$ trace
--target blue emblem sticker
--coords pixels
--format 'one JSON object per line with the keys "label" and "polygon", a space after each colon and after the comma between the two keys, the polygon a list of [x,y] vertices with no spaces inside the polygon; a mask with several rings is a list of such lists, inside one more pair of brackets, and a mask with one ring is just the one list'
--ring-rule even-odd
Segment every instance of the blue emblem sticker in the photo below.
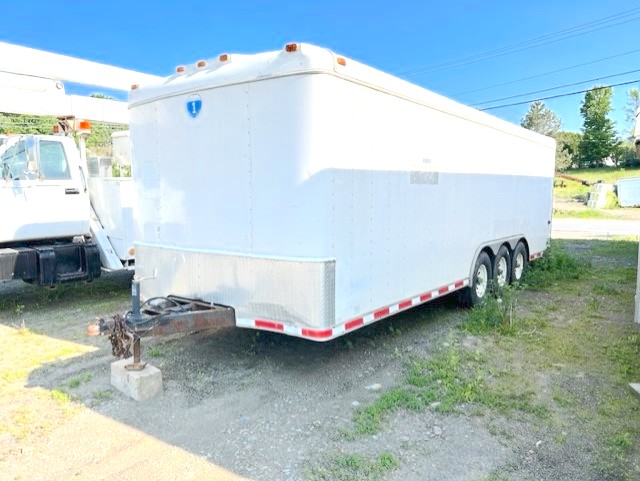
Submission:
{"label": "blue emblem sticker", "polygon": [[202,106],[202,100],[198,94],[190,95],[187,100],[186,105],[187,111],[192,118],[196,118],[199,114],[201,110]]}

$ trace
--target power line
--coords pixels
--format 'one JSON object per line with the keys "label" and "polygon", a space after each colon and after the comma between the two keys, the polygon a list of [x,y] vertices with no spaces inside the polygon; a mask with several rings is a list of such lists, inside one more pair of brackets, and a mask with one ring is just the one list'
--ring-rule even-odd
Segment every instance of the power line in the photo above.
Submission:
{"label": "power line", "polygon": [[640,52],[640,49],[609,56],[595,60],[551,71],[522,78],[507,82],[492,85],[473,90],[455,93],[451,96],[463,95],[482,91],[492,89],[492,88],[504,86],[549,75],[596,63],[627,55],[634,53]]}
{"label": "power line", "polygon": [[474,60],[460,63],[445,67],[432,69],[424,72],[419,72],[411,74],[407,74],[407,76],[420,75],[445,70],[449,68],[452,68],[479,62],[523,51],[557,42],[571,38],[583,35],[607,28],[627,23],[638,20],[640,20],[640,16],[624,21],[583,32],[578,33],[535,45],[533,45],[502,53],[499,53],[495,55],[487,56]]}
{"label": "power line", "polygon": [[526,50],[597,31],[626,23],[640,19],[640,16],[623,20],[616,23],[609,23],[616,21],[621,17],[640,10],[640,6],[623,12],[553,33],[534,38],[529,40],[473,55],[450,61],[428,66],[420,67],[399,73],[400,75],[409,76],[420,75],[482,61]]}
{"label": "power line", "polygon": [[483,108],[478,110],[484,111],[508,107],[513,106],[521,105],[531,103],[536,101],[540,101],[558,98],[575,95],[588,92],[594,90],[599,90],[619,86],[628,85],[640,82],[640,78],[635,80],[604,86],[594,87],[594,88],[577,91],[545,97],[507,104]]}
{"label": "power line", "polygon": [[583,84],[587,83],[634,73],[640,72],[640,69],[637,69],[629,71],[600,77],[583,81],[575,82],[554,87],[529,92],[496,99],[480,102],[471,105],[474,106],[478,106],[490,103],[507,100],[524,96],[529,95],[546,92],[559,89]]}

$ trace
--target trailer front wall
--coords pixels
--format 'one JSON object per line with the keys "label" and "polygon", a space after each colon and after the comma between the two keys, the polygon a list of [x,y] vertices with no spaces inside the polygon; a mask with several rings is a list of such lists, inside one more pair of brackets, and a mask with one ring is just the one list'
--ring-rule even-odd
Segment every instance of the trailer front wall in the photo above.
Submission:
{"label": "trailer front wall", "polygon": [[136,236],[136,274],[141,280],[142,298],[176,294],[234,306],[238,318],[276,320],[296,325],[329,326],[335,321],[335,264],[326,241],[331,219],[328,203],[330,187],[327,177],[309,176],[310,128],[305,126],[311,115],[309,109],[312,85],[303,76],[287,79],[230,86],[197,92],[202,103],[201,113],[193,119],[187,114],[186,105],[192,94],[170,96],[131,109],[131,139],[134,177],[137,190],[136,224],[140,230]]}

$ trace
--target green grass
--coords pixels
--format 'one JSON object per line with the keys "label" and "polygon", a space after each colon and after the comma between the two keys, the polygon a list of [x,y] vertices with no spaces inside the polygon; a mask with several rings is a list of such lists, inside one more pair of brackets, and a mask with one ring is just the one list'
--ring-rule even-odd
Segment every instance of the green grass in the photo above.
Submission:
{"label": "green grass", "polygon": [[616,340],[611,343],[603,345],[603,349],[606,356],[613,366],[615,367],[614,372],[620,382],[629,382],[635,380],[640,380],[640,335],[633,333]]}
{"label": "green grass", "polygon": [[547,288],[562,282],[579,279],[589,271],[590,265],[588,261],[581,259],[569,254],[562,246],[562,244],[552,240],[549,246],[545,251],[541,258],[530,264],[523,279],[523,284],[529,287],[537,289]]}
{"label": "green grass", "polygon": [[553,218],[576,218],[599,219],[609,219],[613,216],[609,213],[604,211],[591,208],[587,208],[582,210],[564,210],[554,209],[553,214]]}
{"label": "green grass", "polygon": [[[427,355],[417,355],[413,350],[405,361],[406,373],[393,388],[383,393],[371,403],[356,410],[351,425],[341,429],[345,442],[385,431],[387,421],[394,412],[404,410],[418,416],[426,409],[436,410],[442,415],[455,415],[461,412],[484,416],[488,419],[514,419],[547,433],[555,449],[576,449],[575,444],[589,446],[591,462],[583,468],[595,479],[636,479],[640,470],[637,461],[640,449],[640,404],[627,385],[640,380],[640,331],[632,321],[638,245],[634,239],[605,241],[554,241],[543,257],[532,264],[522,289],[509,289],[499,297],[490,297],[484,304],[469,311],[467,317],[456,322],[459,329],[450,330],[443,348]],[[510,442],[519,437],[508,428],[492,433]],[[488,479],[500,479],[496,470]]]}
{"label": "green grass", "polygon": [[68,381],[67,386],[70,388],[76,388],[80,386],[80,385],[84,383],[88,383],[92,378],[92,377],[91,373],[87,372],[86,372],[81,376],[72,378]]}
{"label": "green grass", "polygon": [[373,481],[381,479],[388,472],[399,468],[399,462],[393,454],[389,452],[383,452],[373,459],[360,454],[350,454],[335,456],[324,466],[310,469],[305,473],[305,478],[310,481]]}
{"label": "green grass", "polygon": [[517,300],[519,286],[506,286],[494,295],[490,296],[481,304],[470,310],[467,320],[462,325],[463,329],[473,334],[479,334],[494,330],[498,330],[503,334],[509,334],[514,332],[516,322]]}
{"label": "green grass", "polygon": [[532,391],[508,378],[489,381],[488,366],[484,357],[466,350],[455,343],[437,354],[426,358],[414,358],[409,362],[408,371],[402,385],[385,392],[375,401],[354,413],[352,430],[343,428],[341,434],[349,440],[361,435],[370,435],[381,431],[388,416],[401,408],[418,412],[429,407],[443,413],[455,413],[461,404],[474,404],[480,407],[494,409],[505,414],[517,411],[543,417],[548,414],[546,408],[537,404]]}
{"label": "green grass", "polygon": [[[571,170],[566,172],[568,175],[591,182],[602,181],[609,184],[615,184],[620,178],[635,177],[640,177],[640,168],[613,168],[581,169]],[[563,182],[564,187],[554,187],[554,195],[559,198],[566,199],[573,199],[577,197],[586,197],[592,187],[583,185],[579,182],[566,179],[557,176],[555,179],[556,186]]]}
{"label": "green grass", "polygon": [[[597,169],[581,169],[568,171],[566,174],[584,180],[591,182],[601,181],[610,184],[616,184],[619,179],[630,177],[640,177],[640,168],[599,168]],[[617,197],[613,192],[606,193],[606,201],[604,209],[594,209],[590,208],[580,209],[554,209],[553,216],[559,218],[614,218],[621,217],[615,213],[620,208]],[[593,191],[594,186],[586,186],[576,181],[565,179],[557,176],[554,180],[554,198],[566,201],[578,201],[585,204],[589,196],[589,192]]]}
{"label": "green grass", "polygon": [[112,305],[126,301],[130,295],[130,278],[120,273],[117,275],[103,276],[89,283],[83,282],[75,282],[57,285],[53,288],[42,287],[35,285],[27,285],[21,286],[20,296],[4,296],[0,301],[0,314],[4,313],[10,318],[16,318],[33,311],[44,311],[60,305],[69,305],[69,299],[80,306],[87,304],[97,306],[101,303]]}
{"label": "green grass", "polygon": [[104,401],[109,400],[113,398],[113,391],[109,390],[98,390],[94,392],[93,392],[92,396],[94,400],[99,401]]}
{"label": "green grass", "polygon": [[[637,442],[637,437],[627,431],[623,431],[608,437],[605,441],[605,450],[598,455],[598,466],[602,474],[608,479],[636,479],[631,477],[629,472],[625,467],[629,462],[629,457],[632,452],[633,443]],[[638,468],[636,467],[636,476],[638,473]]]}
{"label": "green grass", "polygon": [[590,254],[594,256],[600,256],[610,258],[617,261],[623,260],[627,263],[633,266],[637,266],[638,242],[638,238],[623,238],[625,237],[609,241],[594,241],[591,243]]}
{"label": "green grass", "polygon": [[[573,169],[566,172],[566,174],[592,182],[600,180],[606,183],[615,184],[620,178],[635,177],[640,177],[640,168],[629,168],[607,167],[600,168]],[[566,180],[565,178],[565,182],[572,182]]]}
{"label": "green grass", "polygon": [[154,346],[147,349],[147,355],[152,358],[155,358],[162,357],[165,355],[163,351],[160,347],[156,346]]}

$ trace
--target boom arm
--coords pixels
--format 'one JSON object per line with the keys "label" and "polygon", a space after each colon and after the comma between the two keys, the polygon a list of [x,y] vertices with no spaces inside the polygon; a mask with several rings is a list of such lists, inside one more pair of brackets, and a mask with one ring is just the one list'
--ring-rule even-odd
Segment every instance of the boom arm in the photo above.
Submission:
{"label": "boom arm", "polygon": [[61,80],[80,84],[117,90],[128,91],[133,83],[144,83],[155,80],[159,77],[138,72],[62,55],[0,42],[0,57],[2,61],[0,68],[0,112],[66,117],[72,116],[89,120],[128,124],[128,114],[126,102],[73,95],[66,95]]}

